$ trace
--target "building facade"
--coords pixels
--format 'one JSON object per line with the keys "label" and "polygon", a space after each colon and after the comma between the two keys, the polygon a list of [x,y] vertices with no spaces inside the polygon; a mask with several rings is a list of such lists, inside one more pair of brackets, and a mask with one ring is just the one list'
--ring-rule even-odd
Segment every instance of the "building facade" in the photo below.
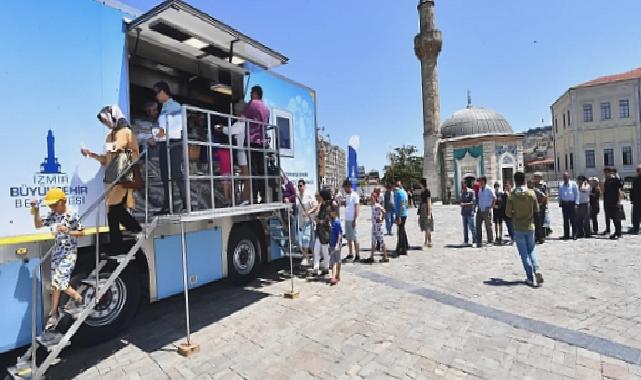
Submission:
{"label": "building facade", "polygon": [[574,177],[580,175],[601,177],[604,167],[616,167],[622,179],[635,176],[635,166],[640,163],[641,149],[641,109],[640,105],[641,67],[627,72],[598,78],[568,89],[551,107],[556,152],[555,156],[557,171],[562,172],[567,171]]}
{"label": "building facade", "polygon": [[481,176],[486,176],[491,187],[496,181],[502,185],[507,182],[512,183],[515,172],[524,170],[523,147],[523,134],[514,133],[510,125],[505,118],[495,111],[471,105],[471,99],[469,99],[467,108],[455,112],[441,127],[442,138],[439,142],[439,150],[444,169],[442,176],[443,192],[445,201],[456,201],[460,200],[461,182],[465,180],[469,183]]}
{"label": "building facade", "polygon": [[320,138],[318,142],[318,155],[320,188],[329,188],[333,189],[340,188],[343,181],[347,176],[347,168],[346,151],[338,146],[332,144],[327,140]]}

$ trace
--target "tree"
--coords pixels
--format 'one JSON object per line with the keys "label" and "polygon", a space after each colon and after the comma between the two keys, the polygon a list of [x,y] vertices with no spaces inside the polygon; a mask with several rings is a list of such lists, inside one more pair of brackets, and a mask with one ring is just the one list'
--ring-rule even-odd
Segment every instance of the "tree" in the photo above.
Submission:
{"label": "tree", "polygon": [[411,188],[419,185],[422,178],[423,166],[423,157],[417,155],[417,150],[416,146],[410,145],[404,145],[401,147],[395,148],[394,151],[389,154],[389,160],[390,164],[385,167],[385,173],[383,179],[383,183],[394,183],[400,179],[406,188]]}

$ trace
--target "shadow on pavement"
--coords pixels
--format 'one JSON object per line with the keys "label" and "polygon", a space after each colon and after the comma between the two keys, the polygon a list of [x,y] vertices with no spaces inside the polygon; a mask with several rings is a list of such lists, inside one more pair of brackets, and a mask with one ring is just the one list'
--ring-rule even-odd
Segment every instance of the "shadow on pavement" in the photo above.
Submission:
{"label": "shadow on pavement", "polygon": [[[186,332],[184,298],[182,294],[151,304],[143,304],[133,324],[117,337],[100,345],[86,348],[70,346],[61,356],[61,362],[47,372],[47,379],[64,379],[71,378],[96,365],[116,352],[130,344],[145,352],[149,353],[160,350],[185,336]],[[192,334],[242,309],[271,295],[260,291],[262,287],[289,279],[289,260],[281,260],[264,266],[256,279],[244,287],[233,286],[224,281],[215,282],[190,291],[190,313]]]}
{"label": "shadow on pavement", "polygon": [[470,244],[451,244],[451,243],[445,245],[445,248],[456,249],[469,248],[473,246]]}
{"label": "shadow on pavement", "polygon": [[490,279],[483,282],[483,284],[491,286],[513,286],[526,285],[524,281],[520,280],[514,281],[507,281],[503,279],[499,278],[490,278]]}

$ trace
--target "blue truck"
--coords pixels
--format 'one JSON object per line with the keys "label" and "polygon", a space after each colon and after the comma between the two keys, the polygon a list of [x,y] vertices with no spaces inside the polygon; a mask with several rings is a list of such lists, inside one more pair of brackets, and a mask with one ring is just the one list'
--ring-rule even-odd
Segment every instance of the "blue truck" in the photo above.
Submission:
{"label": "blue truck", "polygon": [[[166,0],[144,14],[117,1],[11,0],[0,15],[4,35],[0,65],[0,111],[4,125],[0,132],[0,156],[5,164],[0,184],[3,189],[0,198],[0,301],[4,310],[0,317],[0,353],[18,350],[22,354],[6,376],[21,379],[42,377],[67,344],[93,345],[114,337],[130,324],[142,302],[156,302],[194,287],[226,278],[241,285],[253,279],[261,264],[287,257],[290,205],[283,203],[282,185],[289,180],[305,179],[309,191],[315,191],[317,182],[316,143],[316,92],[271,70],[288,62],[285,56],[181,0]],[[80,149],[104,150],[106,130],[96,119],[97,111],[109,104],[118,104],[140,137],[141,156],[135,163],[144,175],[145,185],[135,193],[136,208],[131,211],[142,224],[143,232],[130,237],[127,254],[110,256],[104,197],[112,184],[104,182],[104,169],[96,162],[81,156]],[[85,309],[78,315],[66,315],[57,328],[58,340],[43,342],[43,319],[49,309],[50,265],[53,232],[34,228],[29,208],[52,187],[62,188],[67,194],[67,203],[82,216],[86,235],[80,238],[78,260],[71,282],[85,295]],[[178,125],[183,129],[178,141],[182,148],[179,178],[167,167],[171,202],[169,213],[158,213],[163,201],[161,155],[170,153],[149,142],[137,128],[149,120],[143,109],[154,97],[153,85],[160,80],[169,84],[182,109],[174,121],[156,120],[168,131]],[[234,112],[237,104],[250,101],[248,90],[260,85],[271,116],[269,122],[259,123],[243,119]],[[221,126],[230,128],[234,122],[242,122],[246,129],[259,125],[268,142],[259,147],[242,144],[231,133],[220,134]],[[262,170],[244,169],[237,158],[243,155],[250,158],[263,157]],[[231,170],[225,170],[224,156],[231,160]],[[182,186],[186,194],[174,196]]]}

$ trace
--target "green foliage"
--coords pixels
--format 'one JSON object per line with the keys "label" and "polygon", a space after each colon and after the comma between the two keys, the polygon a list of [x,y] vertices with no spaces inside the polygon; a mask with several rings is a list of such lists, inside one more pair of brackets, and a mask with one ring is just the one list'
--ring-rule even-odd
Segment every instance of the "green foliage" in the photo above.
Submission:
{"label": "green foliage", "polygon": [[400,179],[403,183],[405,188],[411,188],[419,185],[422,177],[423,167],[423,157],[418,155],[416,146],[410,145],[403,145],[402,147],[396,148],[390,153],[389,160],[390,164],[385,167],[385,173],[383,177],[383,183],[393,183]]}

